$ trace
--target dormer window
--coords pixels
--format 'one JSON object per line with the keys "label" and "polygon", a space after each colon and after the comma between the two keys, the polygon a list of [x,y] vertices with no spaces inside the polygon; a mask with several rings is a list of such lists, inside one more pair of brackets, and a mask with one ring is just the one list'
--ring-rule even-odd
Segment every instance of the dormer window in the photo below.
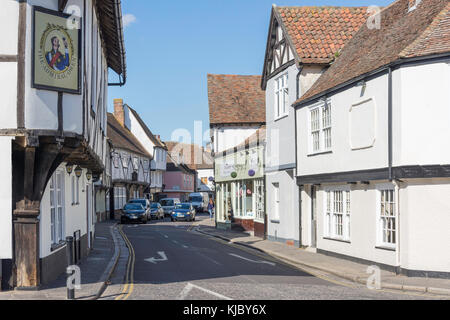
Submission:
{"label": "dormer window", "polygon": [[408,12],[414,11],[422,1],[423,0],[409,0],[409,7]]}

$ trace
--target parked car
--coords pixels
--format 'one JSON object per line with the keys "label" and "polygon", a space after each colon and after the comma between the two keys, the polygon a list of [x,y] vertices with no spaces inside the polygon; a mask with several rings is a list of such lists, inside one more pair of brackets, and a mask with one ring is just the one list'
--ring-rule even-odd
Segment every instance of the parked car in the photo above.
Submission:
{"label": "parked car", "polygon": [[133,199],[127,202],[130,203],[137,203],[142,204],[142,206],[146,209],[147,213],[147,215],[150,215],[150,204],[151,204],[149,200],[147,199],[144,198],[140,199]]}
{"label": "parked car", "polygon": [[207,205],[208,199],[207,201],[208,196],[201,193],[191,193],[189,196],[189,202],[192,203],[193,206],[197,212],[205,212],[207,207]]}
{"label": "parked car", "polygon": [[164,219],[164,211],[161,206],[160,203],[151,203],[150,206],[150,211],[151,219],[157,219],[155,220]]}
{"label": "parked car", "polygon": [[181,203],[179,199],[177,198],[166,198],[159,201],[163,209],[165,217],[166,216],[170,216],[176,205]]}
{"label": "parked car", "polygon": [[177,221],[181,220],[188,221],[195,221],[196,214],[196,210],[195,209],[192,205],[191,203],[179,203],[181,204],[177,204],[171,214],[171,221]]}
{"label": "parked car", "polygon": [[121,221],[122,225],[123,224],[127,222],[138,223],[138,222],[146,224],[148,222],[149,218],[147,210],[144,207],[141,203],[127,203],[122,210]]}

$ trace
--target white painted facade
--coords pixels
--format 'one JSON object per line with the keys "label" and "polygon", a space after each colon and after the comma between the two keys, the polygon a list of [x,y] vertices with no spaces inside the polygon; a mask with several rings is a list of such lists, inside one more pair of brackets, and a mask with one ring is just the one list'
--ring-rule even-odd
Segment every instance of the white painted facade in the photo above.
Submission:
{"label": "white painted facade", "polygon": [[[266,50],[280,50],[280,47],[288,46],[290,54],[283,56],[281,60],[273,59],[268,77],[266,81],[266,142],[266,187],[268,191],[266,195],[266,207],[268,219],[267,234],[268,239],[281,242],[293,242],[299,246],[299,221],[300,217],[299,198],[299,189],[296,182],[295,125],[295,111],[291,106],[296,100],[310,88],[323,72],[323,66],[313,65],[300,65],[295,63],[292,49],[288,43],[281,42],[275,49],[270,48]],[[277,26],[277,40],[282,42],[285,38],[281,26]],[[281,56],[280,51],[273,56]],[[276,70],[281,67],[281,71]]]}
{"label": "white painted facade", "polygon": [[213,181],[210,181],[210,177],[214,179],[214,171],[211,167],[211,169],[197,169],[197,191],[200,192],[214,192],[214,185]]}
{"label": "white painted facade", "polygon": [[216,125],[212,126],[211,130],[211,134],[213,139],[213,153],[219,153],[228,150],[238,145],[254,134],[260,127],[260,125],[243,125],[242,126],[236,125]]}
{"label": "white painted facade", "polygon": [[[64,181],[62,187],[63,191],[62,208],[62,218],[63,230],[62,241],[64,241],[66,236],[73,236],[75,231],[80,231],[82,236],[88,235],[88,241],[91,241],[89,235],[92,236],[95,232],[96,217],[94,207],[94,196],[92,180],[88,181],[86,177],[87,170],[83,169],[81,176],[78,179],[73,172],[69,177],[66,171],[66,163],[62,163],[57,169],[54,176],[61,175]],[[41,202],[40,227],[40,233],[41,237],[40,244],[40,258],[44,258],[60,250],[66,250],[65,246],[52,252],[52,246],[57,245],[59,241],[56,239],[52,242],[51,196],[52,192],[51,183],[49,183],[46,188]],[[72,179],[75,179],[75,190],[72,191]],[[78,200],[76,194],[77,184],[78,182],[79,193]],[[75,196],[75,199],[72,199],[72,192]],[[57,192],[55,189],[55,197],[57,198]],[[58,214],[57,208],[55,214]]]}
{"label": "white painted facade", "polygon": [[[322,183],[317,187],[315,215],[317,219],[317,229],[312,221],[313,202],[310,183],[306,183],[302,190],[302,244],[315,247],[320,250],[369,261],[414,272],[435,272],[448,274],[450,270],[450,214],[450,178],[403,178],[398,181],[376,180],[366,182],[356,181],[343,181],[336,183]],[[302,177],[388,168],[388,73],[383,73],[366,81],[328,95],[327,103],[331,110],[331,148],[317,153],[312,152],[311,113],[314,107],[323,105],[324,101],[309,103],[296,110],[297,122],[297,175],[301,185]],[[393,134],[393,167],[442,165],[447,167],[450,163],[450,129],[449,125],[450,113],[450,59],[402,66],[392,72],[393,112],[392,122]],[[327,191],[349,191],[349,237],[329,236],[327,214]],[[381,202],[382,190],[394,189],[394,243],[387,244],[382,241]]]}
{"label": "white painted facade", "polygon": [[150,137],[149,137],[140,123],[133,113],[132,113],[127,105],[124,105],[124,124],[127,129],[133,134],[142,145],[148,153],[152,156],[151,165],[151,183],[150,188],[162,190],[163,180],[163,174],[166,170],[167,162],[167,150],[154,143]]}
{"label": "white painted facade", "polygon": [[12,237],[12,200],[11,202],[12,194],[12,178],[11,174],[12,170],[12,137],[0,137],[0,150],[2,150],[2,156],[0,162],[0,207],[2,211],[0,214],[0,266],[2,259],[12,259],[12,244],[13,246]]}

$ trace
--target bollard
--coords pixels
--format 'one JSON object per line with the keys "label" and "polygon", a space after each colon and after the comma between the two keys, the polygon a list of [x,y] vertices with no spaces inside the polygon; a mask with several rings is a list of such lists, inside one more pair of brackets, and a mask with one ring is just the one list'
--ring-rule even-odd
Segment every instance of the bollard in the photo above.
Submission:
{"label": "bollard", "polygon": [[[74,255],[73,257],[74,249],[74,238],[72,237],[67,237],[66,240],[66,244],[67,244],[66,248],[67,252],[67,267],[72,266],[74,263]],[[74,300],[75,298],[75,290],[73,286],[68,286],[67,289],[67,299],[70,300]],[[67,270],[67,276],[68,280],[73,275],[72,271]]]}

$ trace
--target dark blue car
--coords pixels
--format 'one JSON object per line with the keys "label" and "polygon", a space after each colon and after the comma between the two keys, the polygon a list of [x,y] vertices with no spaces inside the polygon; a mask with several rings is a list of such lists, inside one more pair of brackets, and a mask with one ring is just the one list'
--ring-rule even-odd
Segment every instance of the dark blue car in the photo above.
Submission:
{"label": "dark blue car", "polygon": [[127,203],[122,210],[121,223],[123,224],[127,222],[136,223],[142,223],[146,224],[148,221],[148,215],[146,209],[139,203]]}
{"label": "dark blue car", "polygon": [[171,214],[171,221],[177,221],[181,220],[186,221],[195,221],[196,210],[194,208],[191,203],[180,203],[182,204],[177,204]]}

